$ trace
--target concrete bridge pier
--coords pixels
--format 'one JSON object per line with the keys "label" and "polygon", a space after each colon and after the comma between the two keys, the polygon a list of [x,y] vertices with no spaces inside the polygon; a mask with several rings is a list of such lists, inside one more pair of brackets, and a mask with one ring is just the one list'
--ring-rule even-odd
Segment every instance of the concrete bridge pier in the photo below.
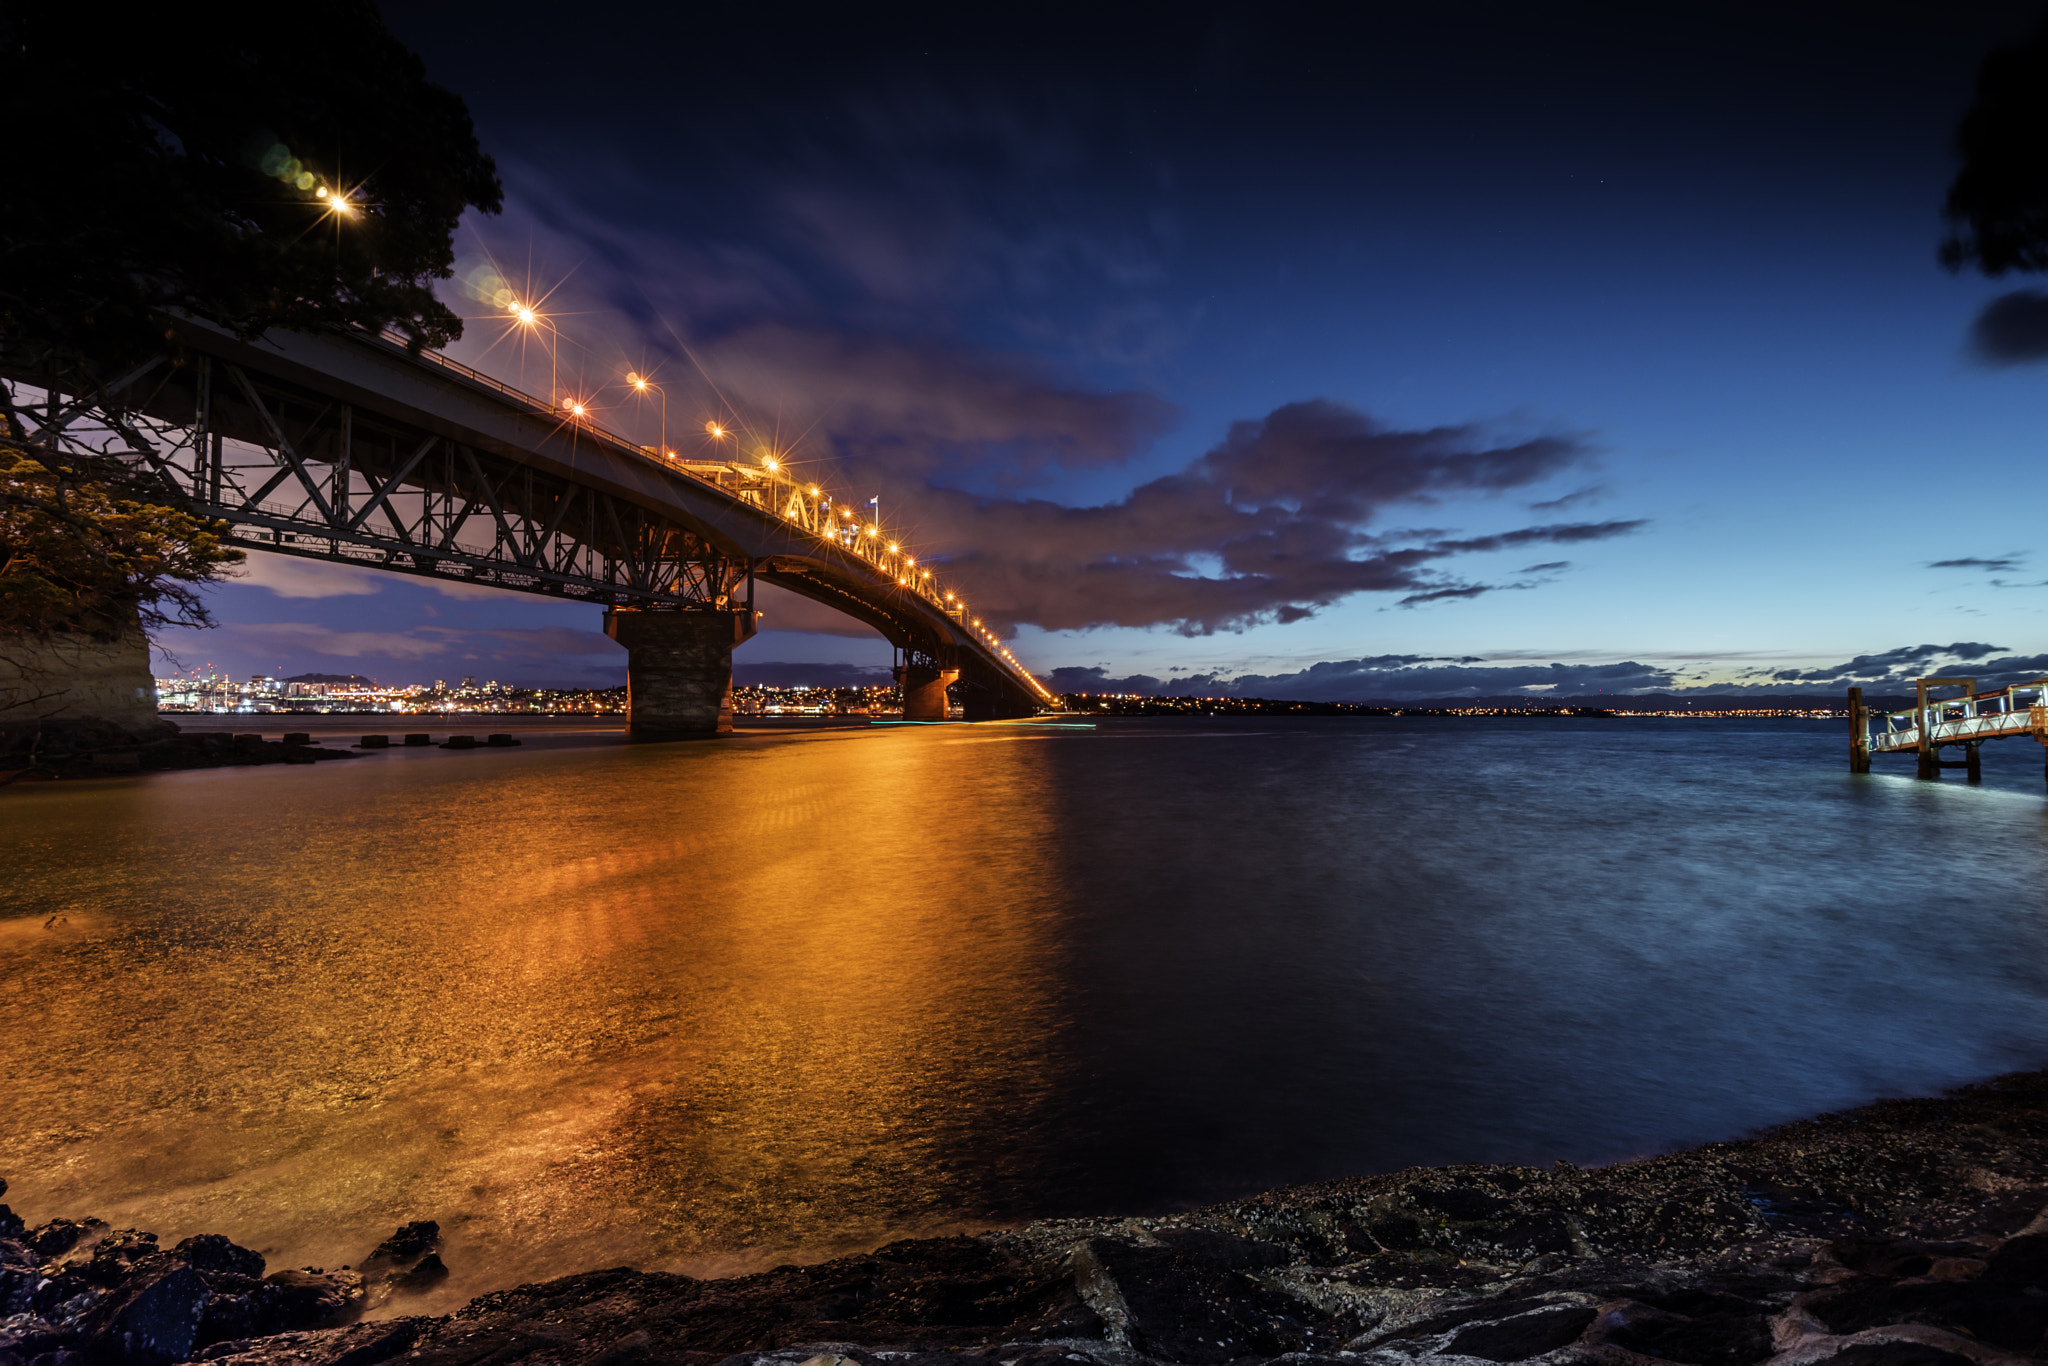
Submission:
{"label": "concrete bridge pier", "polygon": [[716,610],[662,610],[612,608],[605,611],[605,633],[628,651],[629,736],[638,743],[720,737],[733,731],[731,650],[754,634],[755,620],[751,612]]}
{"label": "concrete bridge pier", "polygon": [[942,670],[900,665],[895,671],[903,702],[903,720],[907,722],[943,722],[948,718],[948,686],[959,679],[959,669]]}

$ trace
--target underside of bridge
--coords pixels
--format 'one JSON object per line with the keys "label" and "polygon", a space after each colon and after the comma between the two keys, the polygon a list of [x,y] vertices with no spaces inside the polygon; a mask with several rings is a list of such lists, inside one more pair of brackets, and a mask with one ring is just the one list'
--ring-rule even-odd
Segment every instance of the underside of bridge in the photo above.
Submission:
{"label": "underside of bridge", "polygon": [[236,542],[251,549],[590,602],[603,608],[606,634],[626,649],[633,737],[661,741],[731,732],[731,650],[754,635],[753,581],[763,579],[871,625],[899,651],[907,720],[944,720],[949,686],[957,686],[969,720],[1033,714],[1051,697],[973,621],[964,603],[934,587],[930,571],[836,520],[831,499],[773,469],[738,463],[670,462],[451,362],[357,334],[274,334],[244,342],[201,323],[178,321],[179,349],[125,376],[95,379],[42,372],[0,355],[0,373],[35,438],[113,457],[192,512],[227,522]]}

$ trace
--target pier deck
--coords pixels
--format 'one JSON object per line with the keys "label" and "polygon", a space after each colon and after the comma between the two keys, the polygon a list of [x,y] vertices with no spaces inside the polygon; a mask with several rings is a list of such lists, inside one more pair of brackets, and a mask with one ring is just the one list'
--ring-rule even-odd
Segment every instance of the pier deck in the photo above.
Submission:
{"label": "pier deck", "polygon": [[[1927,677],[1916,680],[1916,706],[1906,710],[1872,713],[1865,708],[1860,687],[1848,690],[1852,736],[1851,771],[1868,773],[1873,753],[1916,753],[1919,777],[1937,778],[1942,768],[1965,768],[1970,782],[1981,781],[1979,747],[1984,741],[2006,738],[2032,738],[2048,748],[2048,678],[2033,679],[1988,692],[1978,693],[1974,677]],[[1954,686],[1963,689],[1959,696],[1932,699],[1930,689]],[[1965,758],[1945,761],[1940,752],[1947,747],[1962,747]]]}

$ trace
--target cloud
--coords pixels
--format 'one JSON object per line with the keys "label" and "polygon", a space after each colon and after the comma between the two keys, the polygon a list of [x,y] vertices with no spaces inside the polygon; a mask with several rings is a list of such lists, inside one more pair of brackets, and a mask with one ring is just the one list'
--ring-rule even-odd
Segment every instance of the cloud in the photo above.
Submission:
{"label": "cloud", "polygon": [[1051,630],[1109,626],[1167,626],[1191,635],[1297,620],[1361,592],[1471,596],[1485,586],[1445,580],[1435,566],[1451,557],[1545,544],[1579,544],[1625,535],[1646,525],[1640,520],[1547,524],[1463,539],[1432,532],[1373,534],[1369,526],[1390,507],[1496,494],[1544,480],[1591,458],[1584,438],[1568,435],[1505,436],[1471,425],[1412,430],[1387,427],[1354,408],[1321,399],[1287,404],[1258,419],[1235,423],[1221,442],[1181,470],[1141,485],[1114,503],[1074,507],[1039,499],[979,498],[958,490],[928,488],[914,495],[933,545],[952,548],[945,560],[979,614],[1005,625],[1026,622]]}
{"label": "cloud", "polygon": [[1680,680],[1675,670],[1633,661],[1588,664],[1542,663],[1473,666],[1465,662],[1413,656],[1376,656],[1344,661],[1325,661],[1288,675],[1243,674],[1229,679],[1206,675],[1187,680],[1188,691],[1286,699],[1326,701],[1410,701],[1517,694],[1570,696],[1603,692],[1614,693],[1669,688]]}
{"label": "cloud", "polygon": [[374,595],[382,591],[387,571],[257,551],[251,553],[235,573],[231,581],[268,590],[280,597],[296,599],[314,599]]}
{"label": "cloud", "polygon": [[1927,562],[1929,568],[1949,568],[1978,569],[1995,572],[2009,572],[2020,568],[2025,559],[2025,555],[2015,554],[2010,556],[1993,558],[1959,558]]}
{"label": "cloud", "polygon": [[1412,607],[1431,602],[1473,598],[1495,590],[1491,585],[1469,585],[1461,587],[1446,587],[1412,594],[1399,600],[1397,606]]}
{"label": "cloud", "polygon": [[1571,567],[1571,561],[1560,561],[1546,562],[1525,567],[1518,572],[1526,574],[1547,573],[1559,572]]}
{"label": "cloud", "polygon": [[1973,359],[1986,366],[2003,367],[2048,359],[2048,295],[2038,290],[2019,290],[2002,295],[1986,304],[1969,328],[1968,351]]}
{"label": "cloud", "polygon": [[[1176,471],[1145,481],[1117,500],[1079,507],[1023,492],[1061,473],[1111,470],[1145,453],[1179,418],[1172,406],[1142,389],[1086,385],[1044,358],[963,341],[956,321],[919,312],[932,302],[908,261],[951,274],[952,302],[981,290],[1009,295],[1036,270],[1112,284],[1147,279],[1151,249],[1102,238],[1023,244],[959,221],[933,239],[934,223],[876,219],[822,161],[761,190],[793,210],[777,229],[801,240],[775,260],[809,262],[794,273],[750,260],[759,286],[713,309],[721,264],[664,232],[601,222],[575,205],[587,195],[542,193],[551,182],[525,172],[506,214],[540,230],[542,253],[591,257],[559,300],[562,315],[607,313],[640,335],[574,362],[610,374],[683,342],[693,363],[661,370],[674,440],[683,445],[677,412],[737,412],[747,439],[719,448],[737,455],[773,443],[798,471],[814,468],[845,497],[882,496],[885,515],[959,584],[978,615],[1002,632],[1026,623],[1050,630],[1160,626],[1193,636],[1303,619],[1361,593],[1393,593],[1411,608],[1534,583],[1489,583],[1445,573],[1449,560],[1518,548],[1586,543],[1636,532],[1642,520],[1556,521],[1480,536],[1378,530],[1388,510],[1508,495],[1591,464],[1592,446],[1583,434],[1507,432],[1475,424],[1401,430],[1330,399],[1307,399],[1231,425],[1220,442]],[[658,406],[607,413],[605,419],[651,440]],[[996,127],[971,134],[1007,157],[1031,155]],[[831,630],[785,602],[776,626]],[[1591,484],[1543,505],[1554,510],[1599,494]],[[834,290],[851,281],[873,307],[856,309]],[[900,110],[873,114],[890,127]]]}
{"label": "cloud", "polygon": [[753,411],[803,413],[846,462],[883,467],[893,479],[943,477],[971,468],[980,479],[1011,485],[1033,481],[1056,469],[1081,470],[1120,465],[1176,425],[1177,413],[1166,401],[1139,391],[1092,391],[1072,383],[1049,365],[1033,358],[947,344],[908,341],[786,324],[769,324],[724,336],[702,349],[703,364],[725,393],[742,397]]}
{"label": "cloud", "polygon": [[1992,686],[2036,675],[2048,669],[2048,655],[1995,657],[2004,646],[1964,641],[1946,645],[1930,644],[1904,646],[1873,654],[1861,655],[1839,664],[1815,668],[1775,670],[1767,675],[1772,681],[1784,683],[1823,683],[1836,686],[1909,685],[1918,677],[1963,671]]}
{"label": "cloud", "polygon": [[1530,510],[1538,512],[1559,512],[1586,502],[1595,501],[1607,495],[1608,489],[1604,484],[1593,484],[1581,487],[1569,493],[1553,499],[1531,502],[1526,505]]}

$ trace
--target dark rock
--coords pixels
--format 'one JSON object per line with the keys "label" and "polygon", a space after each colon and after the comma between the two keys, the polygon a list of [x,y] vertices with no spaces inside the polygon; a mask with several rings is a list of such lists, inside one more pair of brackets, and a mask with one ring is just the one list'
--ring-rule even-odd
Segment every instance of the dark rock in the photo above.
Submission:
{"label": "dark rock", "polygon": [[445,749],[458,750],[472,750],[478,747],[475,737],[468,735],[451,735],[441,747]]}
{"label": "dark rock", "polygon": [[1836,1334],[1848,1334],[1886,1325],[1915,1323],[1957,1332],[2011,1350],[2036,1355],[2048,1350],[2048,1300],[2029,1296],[2022,1290],[1993,1283],[1892,1282],[1872,1280],[1842,1283],[1800,1297],[1798,1304]]}
{"label": "dark rock", "polygon": [[407,747],[425,747],[431,745],[431,738],[429,734],[417,733],[406,733],[403,743]]}
{"label": "dark rock", "polygon": [[2015,1288],[2048,1288],[2048,1234],[2030,1234],[2012,1238],[2003,1243],[1988,1259],[1982,1278],[1987,1284]]}
{"label": "dark rock", "polygon": [[1744,1306],[1733,1312],[1706,1313],[1695,1316],[1657,1311],[1640,1318],[1632,1318],[1608,1332],[1606,1341],[1644,1355],[1697,1366],[1751,1366],[1774,1355],[1769,1316]]}
{"label": "dark rock", "polygon": [[515,747],[520,746],[522,742],[512,734],[506,733],[492,733],[487,736],[486,742],[489,747]]}
{"label": "dark rock", "polygon": [[407,1271],[396,1275],[389,1281],[394,1290],[404,1293],[419,1293],[432,1288],[448,1278],[450,1273],[438,1253],[429,1253]]}
{"label": "dark rock", "polygon": [[398,1319],[326,1330],[288,1333],[269,1337],[212,1344],[200,1350],[194,1359],[209,1362],[230,1362],[237,1366],[375,1366],[406,1351],[420,1338],[422,1329],[430,1320]]}
{"label": "dark rock", "polygon": [[377,1245],[359,1265],[359,1269],[366,1274],[379,1269],[410,1266],[424,1256],[440,1248],[439,1226],[435,1220],[423,1220],[408,1223],[400,1227],[389,1237]]}
{"label": "dark rock", "polygon": [[6,1205],[0,1203],[0,1239],[21,1239],[26,1233],[26,1223]]}
{"label": "dark rock", "polygon": [[1475,1357],[1498,1362],[1517,1361],[1546,1353],[1575,1342],[1599,1314],[1591,1306],[1565,1305],[1537,1309],[1494,1322],[1474,1324],[1458,1331],[1442,1349],[1448,1354]]}
{"label": "dark rock", "polygon": [[39,1259],[48,1260],[71,1251],[88,1232],[89,1226],[59,1217],[35,1230],[30,1238],[30,1245]]}
{"label": "dark rock", "polygon": [[1878,1343],[1856,1343],[1818,1361],[1812,1366],[1977,1366],[1972,1358],[1917,1342],[1905,1341],[1890,1341]]}
{"label": "dark rock", "polygon": [[160,1263],[126,1279],[119,1288],[95,1305],[80,1326],[79,1337],[94,1354],[144,1366],[160,1366],[185,1359],[192,1350],[211,1291],[195,1270],[164,1258]]}
{"label": "dark rock", "polygon": [[206,1234],[187,1238],[172,1250],[173,1254],[198,1271],[224,1273],[252,1280],[262,1280],[266,1261],[260,1253],[238,1246],[223,1235]]}

